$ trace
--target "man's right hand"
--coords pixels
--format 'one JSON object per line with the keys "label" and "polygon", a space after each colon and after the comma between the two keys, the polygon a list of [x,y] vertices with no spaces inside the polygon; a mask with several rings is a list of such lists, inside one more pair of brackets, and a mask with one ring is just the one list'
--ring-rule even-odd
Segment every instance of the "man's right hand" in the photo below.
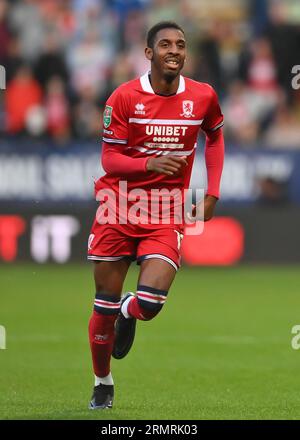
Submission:
{"label": "man's right hand", "polygon": [[151,157],[147,162],[146,167],[147,171],[155,172],[161,174],[172,175],[179,174],[182,170],[187,164],[186,156],[177,157],[175,156],[162,156],[158,157]]}

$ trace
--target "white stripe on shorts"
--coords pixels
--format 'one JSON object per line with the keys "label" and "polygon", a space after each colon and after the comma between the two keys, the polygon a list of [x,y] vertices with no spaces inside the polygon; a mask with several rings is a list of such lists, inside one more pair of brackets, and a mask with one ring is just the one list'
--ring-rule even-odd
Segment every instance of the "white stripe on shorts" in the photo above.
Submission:
{"label": "white stripe on shorts", "polygon": [[139,257],[139,259],[143,260],[155,258],[161,259],[167,262],[172,265],[175,269],[176,271],[178,270],[178,266],[177,265],[174,261],[167,257],[161,254],[150,254],[143,256]]}

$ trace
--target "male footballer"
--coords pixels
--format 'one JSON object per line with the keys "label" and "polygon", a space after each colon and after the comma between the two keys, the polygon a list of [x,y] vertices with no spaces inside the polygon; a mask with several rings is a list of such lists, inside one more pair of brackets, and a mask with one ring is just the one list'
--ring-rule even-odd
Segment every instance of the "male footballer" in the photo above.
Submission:
{"label": "male footballer", "polygon": [[[180,244],[183,232],[183,221],[178,221],[178,204],[183,205],[185,197],[173,197],[165,203],[164,197],[158,201],[159,190],[165,190],[164,196],[177,190],[177,196],[183,195],[189,184],[199,129],[206,134],[205,159],[207,174],[207,189],[202,204],[204,211],[204,221],[211,220],[219,195],[219,189],[224,157],[223,118],[215,91],[210,85],[198,82],[180,75],[186,59],[186,43],[184,30],[174,22],[159,22],[148,31],[145,56],[151,63],[151,69],[141,77],[121,85],[112,94],[107,101],[103,117],[103,133],[102,164],[106,174],[95,183],[95,190],[100,204],[89,238],[88,259],[94,262],[94,276],[96,293],[93,312],[89,324],[89,336],[95,379],[95,384],[90,404],[90,409],[112,408],[114,395],[114,384],[110,366],[111,356],[121,360],[129,352],[135,336],[136,320],[149,321],[157,316],[163,308],[176,273],[180,265]],[[136,291],[122,295],[123,284],[130,265],[135,259],[140,266]],[[136,192],[139,191],[139,217],[134,205]],[[108,212],[102,207],[115,206]],[[156,213],[150,212],[154,205]]]}

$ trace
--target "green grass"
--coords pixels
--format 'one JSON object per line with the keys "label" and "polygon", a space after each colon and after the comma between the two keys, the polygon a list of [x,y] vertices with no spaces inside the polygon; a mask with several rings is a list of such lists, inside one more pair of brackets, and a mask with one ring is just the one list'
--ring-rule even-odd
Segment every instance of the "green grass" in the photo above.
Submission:
{"label": "green grass", "polygon": [[[7,329],[7,350],[0,350],[0,419],[108,419],[112,420],[141,419],[300,419],[300,352],[291,348],[291,327],[300,323],[300,268],[285,267],[189,268],[183,268],[179,271],[163,312],[153,322],[139,323],[134,348],[125,359],[111,362],[116,388],[115,404],[112,411],[92,412],[87,409],[93,383],[87,335],[87,325],[94,296],[91,265],[45,266],[26,265],[22,266],[0,266],[0,323]],[[138,270],[133,266],[126,281],[126,288],[134,289]]]}

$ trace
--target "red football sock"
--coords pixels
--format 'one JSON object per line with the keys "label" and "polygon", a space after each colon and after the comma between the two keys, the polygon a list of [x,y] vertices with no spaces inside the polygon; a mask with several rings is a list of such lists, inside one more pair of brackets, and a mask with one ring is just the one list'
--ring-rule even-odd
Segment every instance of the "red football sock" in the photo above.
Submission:
{"label": "red football sock", "polygon": [[151,310],[153,311],[146,310],[140,306],[139,302],[137,297],[133,297],[135,298],[131,299],[128,305],[128,314],[133,317],[137,319],[145,321],[148,320],[152,319],[159,312]]}
{"label": "red football sock", "polygon": [[137,290],[137,294],[128,304],[127,310],[129,315],[137,319],[146,321],[152,319],[159,313],[163,306],[166,300],[168,292],[166,291],[143,285],[138,285]]}
{"label": "red football sock", "polygon": [[110,362],[114,339],[114,324],[118,314],[106,315],[93,311],[89,324],[89,336],[94,372],[97,377],[106,377],[110,372]]}

